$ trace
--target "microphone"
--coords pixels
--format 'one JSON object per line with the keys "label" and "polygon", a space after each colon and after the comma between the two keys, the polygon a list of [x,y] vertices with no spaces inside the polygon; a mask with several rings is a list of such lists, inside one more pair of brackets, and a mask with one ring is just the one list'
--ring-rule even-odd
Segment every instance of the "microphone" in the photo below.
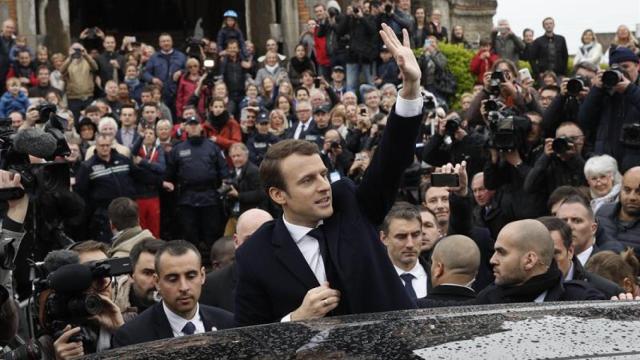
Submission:
{"label": "microphone", "polygon": [[17,132],[14,137],[13,142],[13,148],[16,152],[31,155],[40,158],[49,158],[54,155],[57,147],[57,141],[54,136],[39,129],[33,128],[29,128]]}
{"label": "microphone", "polygon": [[69,294],[81,292],[89,288],[91,285],[93,278],[91,269],[87,266],[83,264],[69,264],[61,267],[49,275],[47,279],[51,288],[56,292]]}
{"label": "microphone", "polygon": [[76,252],[69,250],[55,250],[48,253],[44,259],[43,266],[47,273],[51,273],[62,267],[62,266],[74,264],[79,264],[80,260],[78,255]]}

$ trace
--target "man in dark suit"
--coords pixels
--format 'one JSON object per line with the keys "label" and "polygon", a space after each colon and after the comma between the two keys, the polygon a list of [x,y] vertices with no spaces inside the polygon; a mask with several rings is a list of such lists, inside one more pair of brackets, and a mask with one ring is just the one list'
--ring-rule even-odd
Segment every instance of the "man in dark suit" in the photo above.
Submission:
{"label": "man in dark suit", "polygon": [[[234,298],[237,281],[237,274],[236,263],[232,262],[231,264],[225,267],[207,274],[200,301],[200,304],[218,307],[234,313]],[[236,225],[236,230],[233,236],[234,245],[236,250],[243,244],[245,240],[255,232],[261,226],[274,218],[266,211],[259,209],[250,209],[240,215]]]}
{"label": "man in dark suit", "polygon": [[432,288],[424,299],[418,301],[419,307],[430,307],[463,305],[474,299],[477,293],[470,286],[474,282],[480,263],[480,252],[474,241],[468,237],[461,235],[453,235],[441,239],[436,245],[432,254],[430,271]]}
{"label": "man in dark suit", "polygon": [[299,101],[296,105],[296,114],[298,121],[294,123],[288,132],[286,138],[289,139],[306,139],[307,134],[312,134],[314,140],[316,138],[315,133],[315,122],[312,117],[312,104],[308,101]]}
{"label": "man in dark suit", "polygon": [[242,143],[235,143],[229,149],[229,155],[233,164],[234,168],[231,172],[231,176],[232,182],[231,189],[227,194],[227,198],[231,203],[231,214],[235,217],[249,209],[255,208],[268,209],[268,200],[261,186],[259,171],[258,167],[249,161],[249,149]]}
{"label": "man in dark suit", "polygon": [[387,249],[388,255],[409,296],[415,300],[426,297],[430,289],[430,283],[428,273],[428,267],[422,265],[427,263],[418,260],[422,243],[422,220],[418,208],[408,203],[397,203],[389,212],[386,216],[382,224],[380,234],[380,239]]}
{"label": "man in dark suit", "polygon": [[[136,110],[134,106],[130,104],[123,104],[120,110],[120,115],[121,127],[116,133],[115,138],[117,142],[131,149],[140,137],[140,135],[137,130],[137,114]],[[136,156],[139,154],[132,154],[132,156]]]}
{"label": "man in dark suit", "polygon": [[262,226],[236,253],[238,284],[236,291],[236,321],[242,325],[317,318],[327,315],[340,315],[414,308],[415,304],[408,296],[378,236],[376,228],[393,204],[404,170],[412,163],[415,140],[418,135],[421,121],[423,100],[420,95],[420,70],[409,45],[409,36],[405,33],[403,45],[388,26],[383,25],[381,37],[397,61],[403,74],[403,85],[378,148],[359,187],[346,179],[331,184],[327,178],[327,170],[319,156],[317,146],[306,141],[286,140],[271,147],[261,165],[261,180],[271,199],[283,208],[283,217]]}
{"label": "man in dark suit", "polygon": [[167,338],[190,335],[234,327],[232,314],[222,309],[199,304],[200,292],[205,279],[205,270],[201,263],[200,254],[193,244],[180,240],[169,242],[156,253],[155,260],[156,276],[156,287],[163,300],[159,303],[144,311],[137,317],[118,329],[112,340],[112,347],[119,347]]}

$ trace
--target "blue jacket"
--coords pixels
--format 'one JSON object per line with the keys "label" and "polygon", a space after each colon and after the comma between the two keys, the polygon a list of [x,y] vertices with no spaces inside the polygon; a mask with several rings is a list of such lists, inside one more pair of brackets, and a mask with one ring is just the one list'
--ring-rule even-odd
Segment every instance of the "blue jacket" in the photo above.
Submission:
{"label": "blue jacket", "polygon": [[176,145],[168,156],[166,176],[166,180],[176,185],[180,192],[178,204],[196,207],[202,207],[214,205],[219,203],[217,188],[221,185],[222,178],[228,178],[228,168],[222,150],[214,143],[208,139],[199,138],[190,138]]}
{"label": "blue jacket", "polygon": [[0,117],[7,117],[10,113],[14,111],[18,111],[25,114],[30,104],[29,100],[25,94],[19,91],[19,96],[15,97],[7,91],[0,98]]}
{"label": "blue jacket", "polygon": [[163,83],[163,99],[170,99],[176,96],[177,84],[172,77],[175,72],[185,68],[186,59],[186,55],[178,50],[174,49],[170,54],[165,54],[158,50],[148,61],[143,74],[143,78],[146,82],[151,83],[154,77],[160,79]]}
{"label": "blue jacket", "polygon": [[281,140],[272,133],[264,134],[255,133],[255,135],[251,136],[247,141],[246,145],[249,151],[249,158],[251,162],[257,166],[259,166],[263,159],[266,153],[270,146]]}
{"label": "blue jacket", "polygon": [[230,28],[225,26],[218,31],[217,38],[217,45],[220,50],[225,50],[227,46],[228,41],[235,38],[238,42],[240,47],[242,58],[246,56],[245,42],[243,34],[240,30],[234,28]]}

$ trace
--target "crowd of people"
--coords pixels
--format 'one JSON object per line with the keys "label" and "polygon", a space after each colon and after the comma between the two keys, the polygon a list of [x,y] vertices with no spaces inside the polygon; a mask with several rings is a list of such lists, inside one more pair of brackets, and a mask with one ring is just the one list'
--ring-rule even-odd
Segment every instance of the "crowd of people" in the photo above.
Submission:
{"label": "crowd of people", "polygon": [[[11,19],[3,21],[0,37],[0,113],[5,129],[18,132],[44,127],[43,105],[55,105],[69,152],[52,160],[68,164],[68,188],[51,196],[26,196],[9,200],[0,239],[23,239],[12,277],[0,278],[8,297],[32,297],[27,258],[43,262],[51,274],[73,263],[91,267],[110,258],[131,257],[131,275],[94,278],[86,292],[98,295],[103,308],[85,321],[68,322],[55,331],[46,300],[57,289],[35,293],[41,332],[52,337],[51,357],[70,360],[88,353],[149,341],[246,325],[422,307],[575,300],[630,299],[640,295],[640,81],[640,45],[628,28],[621,24],[609,49],[604,49],[592,30],[585,30],[569,74],[567,39],[554,32],[554,18],[542,20],[543,34],[536,38],[530,28],[519,37],[504,18],[476,46],[465,39],[462,26],[445,27],[438,9],[412,8],[411,0],[355,1],[343,10],[335,1],[316,3],[292,55],[286,57],[275,39],[267,40],[264,55],[241,32],[236,11],[226,10],[221,30],[208,39],[191,38],[178,47],[169,33],[159,33],[157,47],[124,35],[119,45],[115,35],[94,27],[85,29],[65,53],[51,54],[43,44],[31,50]],[[437,44],[446,42],[477,51],[468,67],[477,84],[459,99],[460,108],[453,108],[456,83]],[[21,175],[0,170],[0,188],[21,187]],[[531,67],[518,69],[521,59]]]}

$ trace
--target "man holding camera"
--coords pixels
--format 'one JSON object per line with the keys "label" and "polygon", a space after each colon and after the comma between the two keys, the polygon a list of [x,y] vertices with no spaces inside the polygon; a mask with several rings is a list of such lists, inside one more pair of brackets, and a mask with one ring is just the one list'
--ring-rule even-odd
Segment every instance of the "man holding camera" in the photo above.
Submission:
{"label": "man holding camera", "polygon": [[338,33],[340,36],[349,35],[350,42],[347,51],[347,91],[357,91],[361,72],[365,74],[365,83],[369,84],[373,84],[373,63],[378,55],[378,36],[376,33],[376,28],[375,19],[370,15],[365,15],[359,1],[353,1],[351,13],[348,9],[345,18],[338,26]]}
{"label": "man holding camera", "polygon": [[75,119],[80,118],[80,111],[90,104],[93,98],[95,82],[92,74],[98,70],[98,65],[85,49],[80,43],[73,43],[69,49],[69,56],[62,65],[60,71],[66,80],[66,93],[68,101],[68,107],[73,113]]}
{"label": "man holding camera", "polygon": [[584,145],[584,136],[581,129],[574,123],[567,122],[560,125],[556,131],[556,135],[555,139],[547,138],[544,144],[544,153],[539,156],[534,166],[528,174],[524,183],[524,190],[530,193],[534,193],[543,189],[548,194],[558,187],[563,185],[578,186],[588,185],[583,171],[585,163],[582,152]]}
{"label": "man holding camera", "polygon": [[611,51],[609,59],[610,70],[603,72],[599,72],[593,81],[593,87],[580,109],[579,115],[580,125],[586,133],[589,140],[593,140],[593,149],[595,153],[612,155],[619,162],[621,173],[640,162],[640,151],[637,147],[640,143],[637,135],[640,124],[640,93],[639,66],[640,58],[630,50],[624,47],[619,47]]}
{"label": "man holding camera", "polygon": [[115,36],[111,35],[105,35],[103,42],[104,51],[96,58],[99,68],[99,77],[100,77],[102,86],[104,86],[108,80],[120,81],[124,76],[124,63],[125,65],[124,57],[117,51],[116,40]]}

